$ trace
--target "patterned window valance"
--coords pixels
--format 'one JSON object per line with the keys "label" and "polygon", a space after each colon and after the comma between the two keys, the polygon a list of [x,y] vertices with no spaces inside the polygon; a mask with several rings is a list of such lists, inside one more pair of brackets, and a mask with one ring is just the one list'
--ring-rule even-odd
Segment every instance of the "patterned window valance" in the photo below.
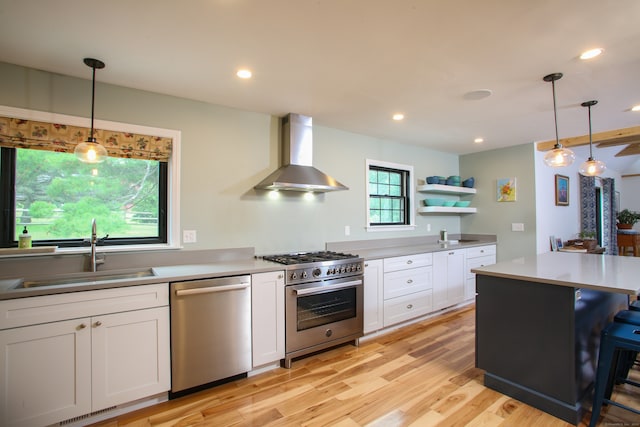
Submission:
{"label": "patterned window valance", "polygon": [[[87,140],[90,132],[90,128],[7,117],[0,117],[0,146],[15,148],[23,148],[72,153],[77,144]],[[94,136],[106,149],[110,157],[142,159],[168,162],[172,152],[172,138],[147,135],[133,133],[94,129]]]}

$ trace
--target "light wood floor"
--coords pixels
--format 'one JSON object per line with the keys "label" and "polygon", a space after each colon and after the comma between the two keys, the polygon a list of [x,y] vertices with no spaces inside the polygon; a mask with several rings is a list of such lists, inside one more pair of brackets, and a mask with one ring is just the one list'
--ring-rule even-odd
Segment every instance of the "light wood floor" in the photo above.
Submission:
{"label": "light wood floor", "polygon": [[[572,425],[483,386],[483,371],[474,368],[475,310],[470,306],[398,330],[362,343],[358,348],[348,345],[295,361],[291,370],[280,368],[95,424],[100,427],[185,426],[376,426],[530,426],[563,427]],[[636,415],[611,406],[603,414],[600,425],[640,426],[640,418]],[[636,388],[626,398],[640,403],[639,393]],[[588,425],[591,413],[587,413],[580,426]]]}

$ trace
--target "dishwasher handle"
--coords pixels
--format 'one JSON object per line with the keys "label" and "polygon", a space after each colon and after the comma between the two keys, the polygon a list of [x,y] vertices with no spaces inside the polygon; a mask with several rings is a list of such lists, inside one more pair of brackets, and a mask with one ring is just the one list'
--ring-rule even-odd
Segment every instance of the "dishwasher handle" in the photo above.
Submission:
{"label": "dishwasher handle", "polygon": [[190,295],[199,294],[212,293],[229,291],[234,290],[238,290],[245,289],[250,287],[250,283],[241,283],[239,284],[229,285],[213,286],[197,288],[189,289],[181,289],[175,291],[177,297],[178,296]]}

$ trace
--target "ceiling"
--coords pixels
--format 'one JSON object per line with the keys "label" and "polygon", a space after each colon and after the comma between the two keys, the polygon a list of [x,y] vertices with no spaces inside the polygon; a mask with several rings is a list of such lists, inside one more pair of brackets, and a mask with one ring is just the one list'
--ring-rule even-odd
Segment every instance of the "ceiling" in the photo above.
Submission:
{"label": "ceiling", "polygon": [[[109,0],[0,0],[0,61],[88,79],[92,72],[81,62],[85,56],[104,60],[106,68],[97,72],[98,81],[274,115],[292,112],[313,116],[315,124],[460,154],[554,139],[552,86],[541,78],[555,71],[565,75],[556,84],[559,138],[581,135],[588,133],[587,111],[579,103],[593,99],[600,101],[592,109],[593,133],[640,125],[640,113],[629,110],[640,103],[640,0],[562,0],[266,0]],[[582,51],[595,47],[606,49],[600,57],[585,62],[577,58]],[[241,66],[253,70],[253,79],[243,81],[234,75]],[[475,92],[489,89],[492,95],[476,100]],[[390,119],[396,111],[406,114],[402,123]],[[625,170],[640,156],[627,156]],[[605,150],[595,150],[594,156],[604,161]],[[473,144],[476,137],[485,138],[482,144]],[[99,99],[95,115],[99,119]]]}

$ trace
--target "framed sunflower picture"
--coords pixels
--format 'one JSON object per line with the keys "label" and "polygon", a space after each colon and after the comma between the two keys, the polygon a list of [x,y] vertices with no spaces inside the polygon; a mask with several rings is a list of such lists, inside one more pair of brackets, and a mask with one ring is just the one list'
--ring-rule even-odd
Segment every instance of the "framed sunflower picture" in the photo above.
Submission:
{"label": "framed sunflower picture", "polygon": [[497,179],[497,202],[516,202],[516,177],[512,178],[505,178]]}

